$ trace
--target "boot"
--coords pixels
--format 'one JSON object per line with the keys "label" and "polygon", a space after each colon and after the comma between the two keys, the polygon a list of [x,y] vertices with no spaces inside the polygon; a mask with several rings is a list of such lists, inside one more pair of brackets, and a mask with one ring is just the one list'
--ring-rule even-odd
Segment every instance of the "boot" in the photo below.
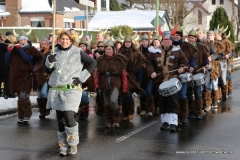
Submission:
{"label": "boot", "polygon": [[[206,105],[204,109],[205,112],[209,112],[211,108],[212,100],[211,95],[212,97],[212,92],[211,91],[207,91],[209,92],[205,92],[207,93],[206,102],[205,103]],[[203,98],[203,102],[204,104],[204,100]]]}
{"label": "boot", "polygon": [[188,104],[189,108],[188,117],[190,119],[195,118],[194,114],[195,116],[194,107],[194,100],[188,100]]}
{"label": "boot", "polygon": [[169,118],[170,132],[176,132],[177,130],[178,119],[178,115],[174,113],[169,113]]}
{"label": "boot", "polygon": [[18,111],[18,123],[23,123],[24,116],[24,112],[22,106],[22,102],[25,100],[18,100],[17,113]]}
{"label": "boot", "polygon": [[198,120],[202,120],[202,108],[203,100],[201,99],[199,100],[195,100],[194,104],[194,108],[196,116],[196,117]]}
{"label": "boot", "polygon": [[148,115],[148,116],[152,117],[153,116],[154,104],[154,98],[152,95],[151,97],[147,97],[146,102],[147,106],[146,104]]}
{"label": "boot", "polygon": [[179,107],[180,111],[179,116],[179,120],[180,124],[185,125],[187,125],[187,121],[186,120],[188,113],[188,99],[186,98],[184,99],[179,99]]}
{"label": "boot", "polygon": [[58,155],[62,156],[66,156],[67,154],[68,147],[67,140],[67,136],[65,131],[63,132],[58,132],[58,143],[60,147],[60,154]]}
{"label": "boot", "polygon": [[45,115],[46,116],[50,114],[50,109],[46,109],[47,99],[48,98],[37,98],[37,101],[39,109],[40,114],[39,117],[41,119],[45,119]]}
{"label": "boot", "polygon": [[131,120],[134,118],[134,114],[135,108],[134,99],[130,100],[132,101],[127,102],[128,106],[128,119]]}
{"label": "boot", "polygon": [[162,127],[161,125],[160,130],[165,130],[169,128],[169,114],[167,113],[163,114],[161,114]]}
{"label": "boot", "polygon": [[231,96],[233,88],[233,82],[232,81],[228,81],[228,96]]}
{"label": "boot", "polygon": [[120,126],[119,122],[120,124],[120,108],[116,108],[118,109],[112,109],[113,122],[113,126],[119,128]]}
{"label": "boot", "polygon": [[76,123],[76,126],[72,127],[65,127],[65,129],[67,137],[67,142],[70,147],[69,146],[68,154],[73,155],[75,155],[77,152],[77,145],[79,142],[78,126],[78,123]]}
{"label": "boot", "polygon": [[23,121],[26,122],[28,122],[30,120],[32,113],[32,108],[31,103],[28,97],[27,99],[23,100],[22,104],[22,108],[24,112],[24,117]]}
{"label": "boot", "polygon": [[138,115],[142,116],[145,116],[146,114],[146,97],[140,97],[140,103],[141,113]]}
{"label": "boot", "polygon": [[219,103],[222,99],[222,89],[219,85],[218,87],[219,93],[218,101]]}
{"label": "boot", "polygon": [[217,102],[219,98],[220,94],[220,90],[215,90],[217,91],[213,91],[213,102],[212,106],[214,107],[218,107],[218,103]]}
{"label": "boot", "polygon": [[111,106],[109,106],[105,105],[104,108],[105,113],[106,123],[107,123],[105,128],[107,129],[112,127],[113,123],[113,119]]}
{"label": "boot", "polygon": [[128,121],[129,120],[128,115],[128,107],[127,103],[122,103],[122,109],[123,119],[124,121]]}
{"label": "boot", "polygon": [[80,104],[78,112],[80,113],[78,113],[79,115],[79,119],[82,120],[87,120],[89,115],[89,102],[85,104]]}
{"label": "boot", "polygon": [[97,95],[96,100],[96,108],[95,106],[96,114],[100,115],[103,114],[104,114],[104,101],[102,96]]}
{"label": "boot", "polygon": [[222,100],[225,101],[227,100],[228,89],[228,85],[224,85],[223,87],[222,85]]}

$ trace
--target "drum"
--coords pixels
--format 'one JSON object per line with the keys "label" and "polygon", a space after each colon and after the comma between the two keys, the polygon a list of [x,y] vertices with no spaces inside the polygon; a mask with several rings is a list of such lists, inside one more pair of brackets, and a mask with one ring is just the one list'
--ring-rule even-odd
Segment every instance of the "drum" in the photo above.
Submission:
{"label": "drum", "polygon": [[199,73],[193,76],[193,82],[195,86],[202,86],[200,85],[205,84],[205,75],[203,73]]}
{"label": "drum", "polygon": [[184,83],[192,81],[193,79],[192,73],[187,72],[183,74],[181,74],[180,73],[179,78],[182,83]]}
{"label": "drum", "polygon": [[164,82],[160,84],[159,89],[159,94],[165,97],[171,96],[172,95],[176,93],[181,89],[182,85],[182,83],[176,78],[172,78],[167,81],[164,81]]}

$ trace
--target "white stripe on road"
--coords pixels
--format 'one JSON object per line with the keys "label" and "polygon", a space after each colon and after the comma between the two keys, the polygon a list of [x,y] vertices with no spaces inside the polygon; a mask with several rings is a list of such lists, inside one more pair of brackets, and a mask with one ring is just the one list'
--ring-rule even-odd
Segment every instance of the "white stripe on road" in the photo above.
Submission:
{"label": "white stripe on road", "polygon": [[123,141],[128,138],[141,131],[154,124],[158,122],[156,121],[154,121],[150,123],[135,130],[123,136],[118,138],[117,140],[116,138],[116,142],[119,142]]}

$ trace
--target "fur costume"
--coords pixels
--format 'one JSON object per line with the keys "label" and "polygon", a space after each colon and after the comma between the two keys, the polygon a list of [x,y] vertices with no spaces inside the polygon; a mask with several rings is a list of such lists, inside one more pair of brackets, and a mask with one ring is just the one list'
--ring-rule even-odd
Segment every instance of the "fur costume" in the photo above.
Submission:
{"label": "fur costume", "polygon": [[[159,48],[149,47],[149,50],[152,54],[148,56],[146,63],[146,68],[149,76],[151,76],[152,73],[155,72],[160,75],[153,79],[156,86],[158,86],[165,80],[167,80],[171,78],[178,78],[179,75],[177,71],[168,73],[168,71],[178,69],[181,67],[187,67],[189,62],[184,54],[180,49],[180,47],[176,46],[172,46],[168,52],[166,54],[165,51],[163,48]],[[166,56],[166,61],[164,65],[164,59]]]}
{"label": "fur costume", "polygon": [[[34,63],[25,62],[22,58],[16,47],[13,48],[12,51],[10,63],[10,90],[11,94],[18,93],[19,95],[20,91],[26,91],[27,94],[30,94],[32,87],[35,92],[37,89],[38,84],[37,83],[36,72],[33,71],[35,71],[40,67],[42,66],[43,62],[43,58],[41,54],[35,47],[29,45],[29,47],[24,50],[25,53],[34,57],[32,62]],[[33,79],[33,83],[32,85],[32,81]],[[31,76],[32,73],[32,78]]]}
{"label": "fur costume", "polygon": [[[148,84],[149,80],[151,80],[151,76],[150,78],[149,75],[147,73],[145,61],[142,68],[142,85],[144,86]],[[148,48],[143,48],[143,46],[140,46],[139,50],[141,51],[145,58],[147,58],[150,53],[148,50]]]}
{"label": "fur costume", "polygon": [[195,53],[196,61],[196,67],[193,72],[194,74],[199,73],[203,73],[203,70],[198,70],[203,67],[204,67],[204,62],[205,64],[208,60],[209,55],[209,51],[207,47],[200,43],[197,43],[196,49],[197,47],[197,52]]}
{"label": "fur costume", "polygon": [[[106,56],[102,56],[97,59],[97,63],[98,73],[99,73],[95,78],[95,84],[96,88],[98,88],[97,85],[100,84],[100,90],[101,90],[106,94],[110,92],[110,95],[116,86],[120,92],[121,91],[121,87],[127,87],[122,85],[124,85],[122,82],[122,72],[123,70],[126,66],[128,61],[126,57],[120,54],[116,54],[114,58],[106,58]],[[113,76],[107,76],[106,73],[108,72]],[[98,78],[100,82],[96,82],[98,81]],[[108,81],[109,79],[110,77],[110,81]]]}
{"label": "fur costume", "polygon": [[[214,60],[210,62],[212,69],[211,73],[210,78],[216,80],[219,76],[220,78],[221,73],[220,68],[220,61],[216,60]],[[217,54],[221,54],[224,50],[225,49],[223,44],[221,42],[215,41],[213,43],[215,50]]]}
{"label": "fur costume", "polygon": [[145,59],[143,55],[139,50],[134,48],[135,49],[128,49],[124,47],[121,47],[118,53],[119,53],[123,55],[129,60],[126,68],[128,81],[129,91],[129,92],[133,93],[134,92],[138,93],[140,92],[144,92],[144,91],[139,85],[137,82],[137,74],[139,70],[140,70],[143,65]]}
{"label": "fur costume", "polygon": [[195,57],[195,52],[196,54],[197,50],[194,46],[187,42],[182,42],[184,43],[180,44],[180,47],[182,51],[185,55],[189,61],[194,57]]}
{"label": "fur costume", "polygon": [[[53,72],[51,74],[49,81],[49,85],[53,87],[61,86],[69,84],[72,84],[73,79],[71,78],[76,77],[78,77],[81,82],[84,82],[89,78],[90,74],[87,69],[82,70],[83,66],[83,65],[81,61],[81,54],[85,54],[80,48],[73,46],[68,50],[61,50],[57,47],[58,48],[55,48],[56,57],[56,61],[52,63],[49,62],[47,57],[45,64],[47,68],[54,68]],[[73,111],[77,113],[78,111],[79,106],[82,94],[82,92],[77,89],[70,89],[65,91],[59,90],[54,90],[50,88],[48,96],[47,108],[62,111]]]}

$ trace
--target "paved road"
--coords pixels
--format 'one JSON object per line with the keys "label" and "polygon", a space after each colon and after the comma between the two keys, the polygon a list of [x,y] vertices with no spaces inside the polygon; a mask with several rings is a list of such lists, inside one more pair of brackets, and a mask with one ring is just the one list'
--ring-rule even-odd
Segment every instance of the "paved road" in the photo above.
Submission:
{"label": "paved road", "polygon": [[189,125],[184,127],[179,127],[178,133],[171,133],[168,131],[159,131],[161,124],[159,116],[150,117],[141,117],[135,114],[135,118],[129,122],[121,122],[121,127],[118,129],[105,130],[104,116],[98,116],[93,113],[90,115],[88,121],[79,121],[80,138],[80,142],[78,146],[78,152],[76,156],[58,157],[59,149],[57,142],[57,125],[56,116],[54,112],[45,120],[40,120],[38,117],[39,113],[34,113],[28,125],[16,124],[17,117],[8,118],[0,121],[0,159],[7,160],[36,160],[43,159],[56,160],[60,159],[79,160],[155,160],[163,159],[170,160],[177,160],[181,159],[188,160],[200,160],[204,159],[208,160],[239,160],[240,154],[240,135],[239,119],[240,111],[240,77],[239,75],[240,71],[236,71],[233,76],[234,86],[233,96],[229,98],[226,102],[221,102],[218,108],[212,110],[212,112],[204,116],[202,121],[193,120],[189,120]]}

